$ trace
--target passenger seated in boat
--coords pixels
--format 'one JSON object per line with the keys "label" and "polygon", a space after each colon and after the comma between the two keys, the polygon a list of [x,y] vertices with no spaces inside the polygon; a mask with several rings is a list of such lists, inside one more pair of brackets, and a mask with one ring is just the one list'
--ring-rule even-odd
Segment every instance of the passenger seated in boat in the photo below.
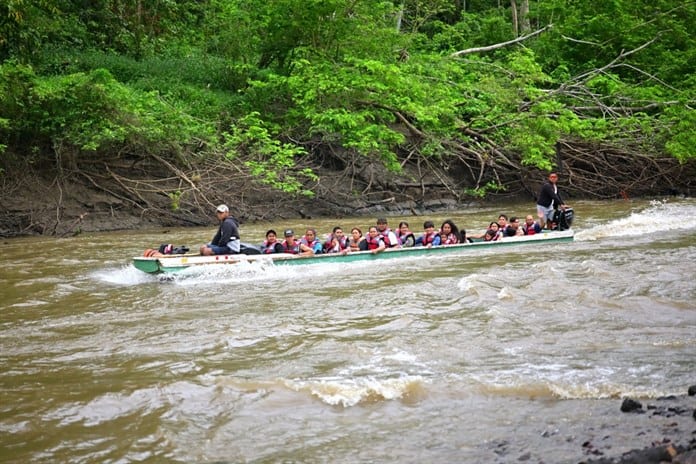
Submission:
{"label": "passenger seated in boat", "polygon": [[307,228],[305,235],[300,241],[301,248],[301,252],[310,250],[312,252],[307,254],[323,254],[323,245],[316,235],[316,230],[312,228]]}
{"label": "passenger seated in boat", "polygon": [[365,238],[364,242],[366,246],[366,250],[368,250],[375,254],[383,251],[387,248],[382,235],[376,226],[370,226],[368,234]]}
{"label": "passenger seated in boat", "polygon": [[351,229],[351,235],[348,239],[347,244],[347,248],[342,252],[344,253],[362,251],[366,250],[367,246],[361,230],[360,228],[356,227]]}
{"label": "passenger seated in boat", "polygon": [[281,244],[283,248],[283,253],[296,254],[301,254],[303,255],[312,254],[310,248],[308,253],[306,245],[303,250],[301,242],[295,239],[294,231],[291,229],[286,229],[284,233],[285,240]]}
{"label": "passenger seated in boat", "polygon": [[500,214],[497,221],[500,230],[503,235],[505,231],[509,224],[507,215],[504,214]]}
{"label": "passenger seated in boat", "polygon": [[387,220],[384,218],[378,218],[376,223],[377,225],[377,229],[384,241],[385,246],[388,248],[399,248],[401,245],[396,235],[388,226]]}
{"label": "passenger seated in boat", "polygon": [[525,224],[521,227],[525,235],[532,235],[537,234],[542,232],[542,228],[540,224],[536,221],[532,215],[527,215],[525,219]]}
{"label": "passenger seated in boat", "polygon": [[499,228],[499,224],[495,221],[490,223],[488,229],[482,233],[478,234],[470,235],[470,238],[481,239],[485,241],[495,241],[499,240],[502,236],[502,234]]}
{"label": "passenger seated in boat", "polygon": [[324,253],[341,253],[348,248],[348,240],[340,226],[336,226],[331,233],[324,244]]}
{"label": "passenger seated in boat", "polygon": [[277,235],[275,230],[271,229],[266,232],[266,240],[262,243],[261,250],[263,254],[279,253],[283,253],[283,247],[281,243],[277,239]]}
{"label": "passenger seated in boat", "polygon": [[443,222],[440,229],[440,245],[451,245],[455,244],[460,243],[461,239],[458,227],[456,225],[452,220],[448,219]]}
{"label": "passenger seated in boat", "polygon": [[237,220],[229,215],[229,210],[228,206],[224,204],[220,204],[216,209],[216,215],[220,223],[218,230],[212,239],[208,244],[201,246],[199,251],[201,255],[209,256],[227,254],[239,254],[241,246],[239,228],[239,224]]}
{"label": "passenger seated in boat", "polygon": [[518,217],[512,216],[509,221],[508,225],[504,230],[504,237],[511,237],[524,235],[524,231],[520,226],[520,221]]}
{"label": "passenger seated in boat", "polygon": [[414,247],[416,238],[414,234],[410,230],[408,222],[403,221],[399,223],[398,233],[397,237],[403,248],[404,247]]}
{"label": "passenger seated in boat", "polygon": [[436,246],[440,245],[441,241],[441,237],[439,233],[435,231],[435,227],[433,221],[428,220],[423,223],[424,233],[417,240],[415,244],[428,247]]}

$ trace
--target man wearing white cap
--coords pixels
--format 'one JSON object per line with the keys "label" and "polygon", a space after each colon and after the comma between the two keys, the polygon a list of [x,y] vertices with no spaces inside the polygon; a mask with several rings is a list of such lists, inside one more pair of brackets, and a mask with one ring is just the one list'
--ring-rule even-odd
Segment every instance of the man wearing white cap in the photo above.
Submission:
{"label": "man wearing white cap", "polygon": [[224,204],[220,204],[215,211],[220,224],[217,232],[210,243],[200,247],[200,254],[205,256],[228,254],[238,254],[240,251],[240,242],[239,225],[236,219],[230,216],[228,206]]}

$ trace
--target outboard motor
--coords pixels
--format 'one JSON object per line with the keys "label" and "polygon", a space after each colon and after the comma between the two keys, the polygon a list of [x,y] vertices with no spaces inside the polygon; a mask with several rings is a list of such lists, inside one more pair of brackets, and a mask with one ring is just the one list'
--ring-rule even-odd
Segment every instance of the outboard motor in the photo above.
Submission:
{"label": "outboard motor", "polygon": [[574,212],[572,208],[567,208],[564,210],[556,210],[554,216],[553,220],[554,224],[553,230],[557,230],[561,231],[565,230],[570,229],[574,218]]}

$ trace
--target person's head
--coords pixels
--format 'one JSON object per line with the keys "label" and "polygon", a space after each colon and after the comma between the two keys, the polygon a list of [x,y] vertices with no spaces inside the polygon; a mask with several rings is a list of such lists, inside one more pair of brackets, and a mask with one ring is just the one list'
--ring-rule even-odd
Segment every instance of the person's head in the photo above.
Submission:
{"label": "person's head", "polygon": [[386,218],[378,218],[376,224],[377,224],[377,228],[379,231],[383,231],[387,229],[388,225]]}
{"label": "person's head", "polygon": [[533,216],[531,215],[527,215],[525,218],[525,223],[528,225],[533,225],[535,220]]}
{"label": "person's head", "polygon": [[457,227],[452,220],[448,219],[442,223],[441,228],[441,232],[444,234],[448,235],[453,233],[458,234],[458,229]]}
{"label": "person's head", "polygon": [[500,228],[505,227],[508,223],[508,219],[506,215],[504,214],[500,214],[498,218],[498,224]]}
{"label": "person's head", "polygon": [[432,231],[434,228],[435,227],[433,221],[427,220],[428,221],[424,221],[423,227],[426,232],[432,232]]}
{"label": "person's head", "polygon": [[316,230],[313,228],[307,228],[306,231],[305,236],[308,241],[312,241],[315,240],[316,236]]}
{"label": "person's head", "polygon": [[221,204],[217,206],[216,211],[216,215],[218,219],[222,221],[223,220],[229,216],[229,210],[228,206],[224,204]]}
{"label": "person's head", "polygon": [[275,230],[271,229],[266,232],[266,238],[269,243],[275,242],[277,239],[277,234]]}
{"label": "person's head", "polygon": [[549,181],[550,182],[555,184],[558,180],[558,174],[555,172],[551,172],[548,177]]}
{"label": "person's head", "polygon": [[500,227],[500,225],[496,222],[494,221],[489,224],[489,230],[498,231]]}
{"label": "person's head", "polygon": [[518,217],[512,216],[510,219],[509,224],[512,228],[516,229],[519,227],[520,223],[520,221]]}
{"label": "person's head", "polygon": [[402,221],[399,224],[399,231],[403,233],[406,233],[410,231],[408,222]]}
{"label": "person's head", "polygon": [[373,238],[377,237],[379,235],[379,231],[377,227],[375,226],[370,226],[368,232],[369,236]]}
{"label": "person's head", "polygon": [[294,236],[294,232],[292,229],[288,229],[284,231],[284,234],[285,240],[290,242],[294,241],[295,235]]}
{"label": "person's head", "polygon": [[354,241],[358,241],[362,236],[363,235],[361,229],[357,227],[355,227],[351,229],[351,236],[353,237]]}
{"label": "person's head", "polygon": [[484,237],[484,241],[489,241],[493,240],[496,234],[494,230],[490,229],[488,229]]}
{"label": "person's head", "polygon": [[344,236],[344,233],[342,227],[338,226],[335,226],[332,231],[332,235],[335,237],[340,238]]}

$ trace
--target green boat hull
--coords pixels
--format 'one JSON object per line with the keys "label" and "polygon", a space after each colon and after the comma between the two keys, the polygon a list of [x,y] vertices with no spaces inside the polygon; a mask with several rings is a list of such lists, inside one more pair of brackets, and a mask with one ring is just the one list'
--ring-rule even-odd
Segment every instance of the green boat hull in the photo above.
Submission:
{"label": "green boat hull", "polygon": [[168,255],[164,257],[133,257],[133,266],[139,270],[150,274],[169,273],[181,271],[195,266],[212,265],[226,265],[251,262],[272,262],[276,265],[302,265],[324,263],[345,263],[358,261],[392,259],[405,257],[443,255],[463,253],[483,248],[505,247],[526,245],[535,245],[573,241],[575,233],[571,230],[557,232],[547,232],[530,236],[511,237],[495,242],[477,242],[465,244],[433,247],[418,247],[393,249],[374,254],[368,251],[343,254],[325,254],[310,256],[301,256],[286,254],[248,255],[224,255],[212,256],[190,255]]}

